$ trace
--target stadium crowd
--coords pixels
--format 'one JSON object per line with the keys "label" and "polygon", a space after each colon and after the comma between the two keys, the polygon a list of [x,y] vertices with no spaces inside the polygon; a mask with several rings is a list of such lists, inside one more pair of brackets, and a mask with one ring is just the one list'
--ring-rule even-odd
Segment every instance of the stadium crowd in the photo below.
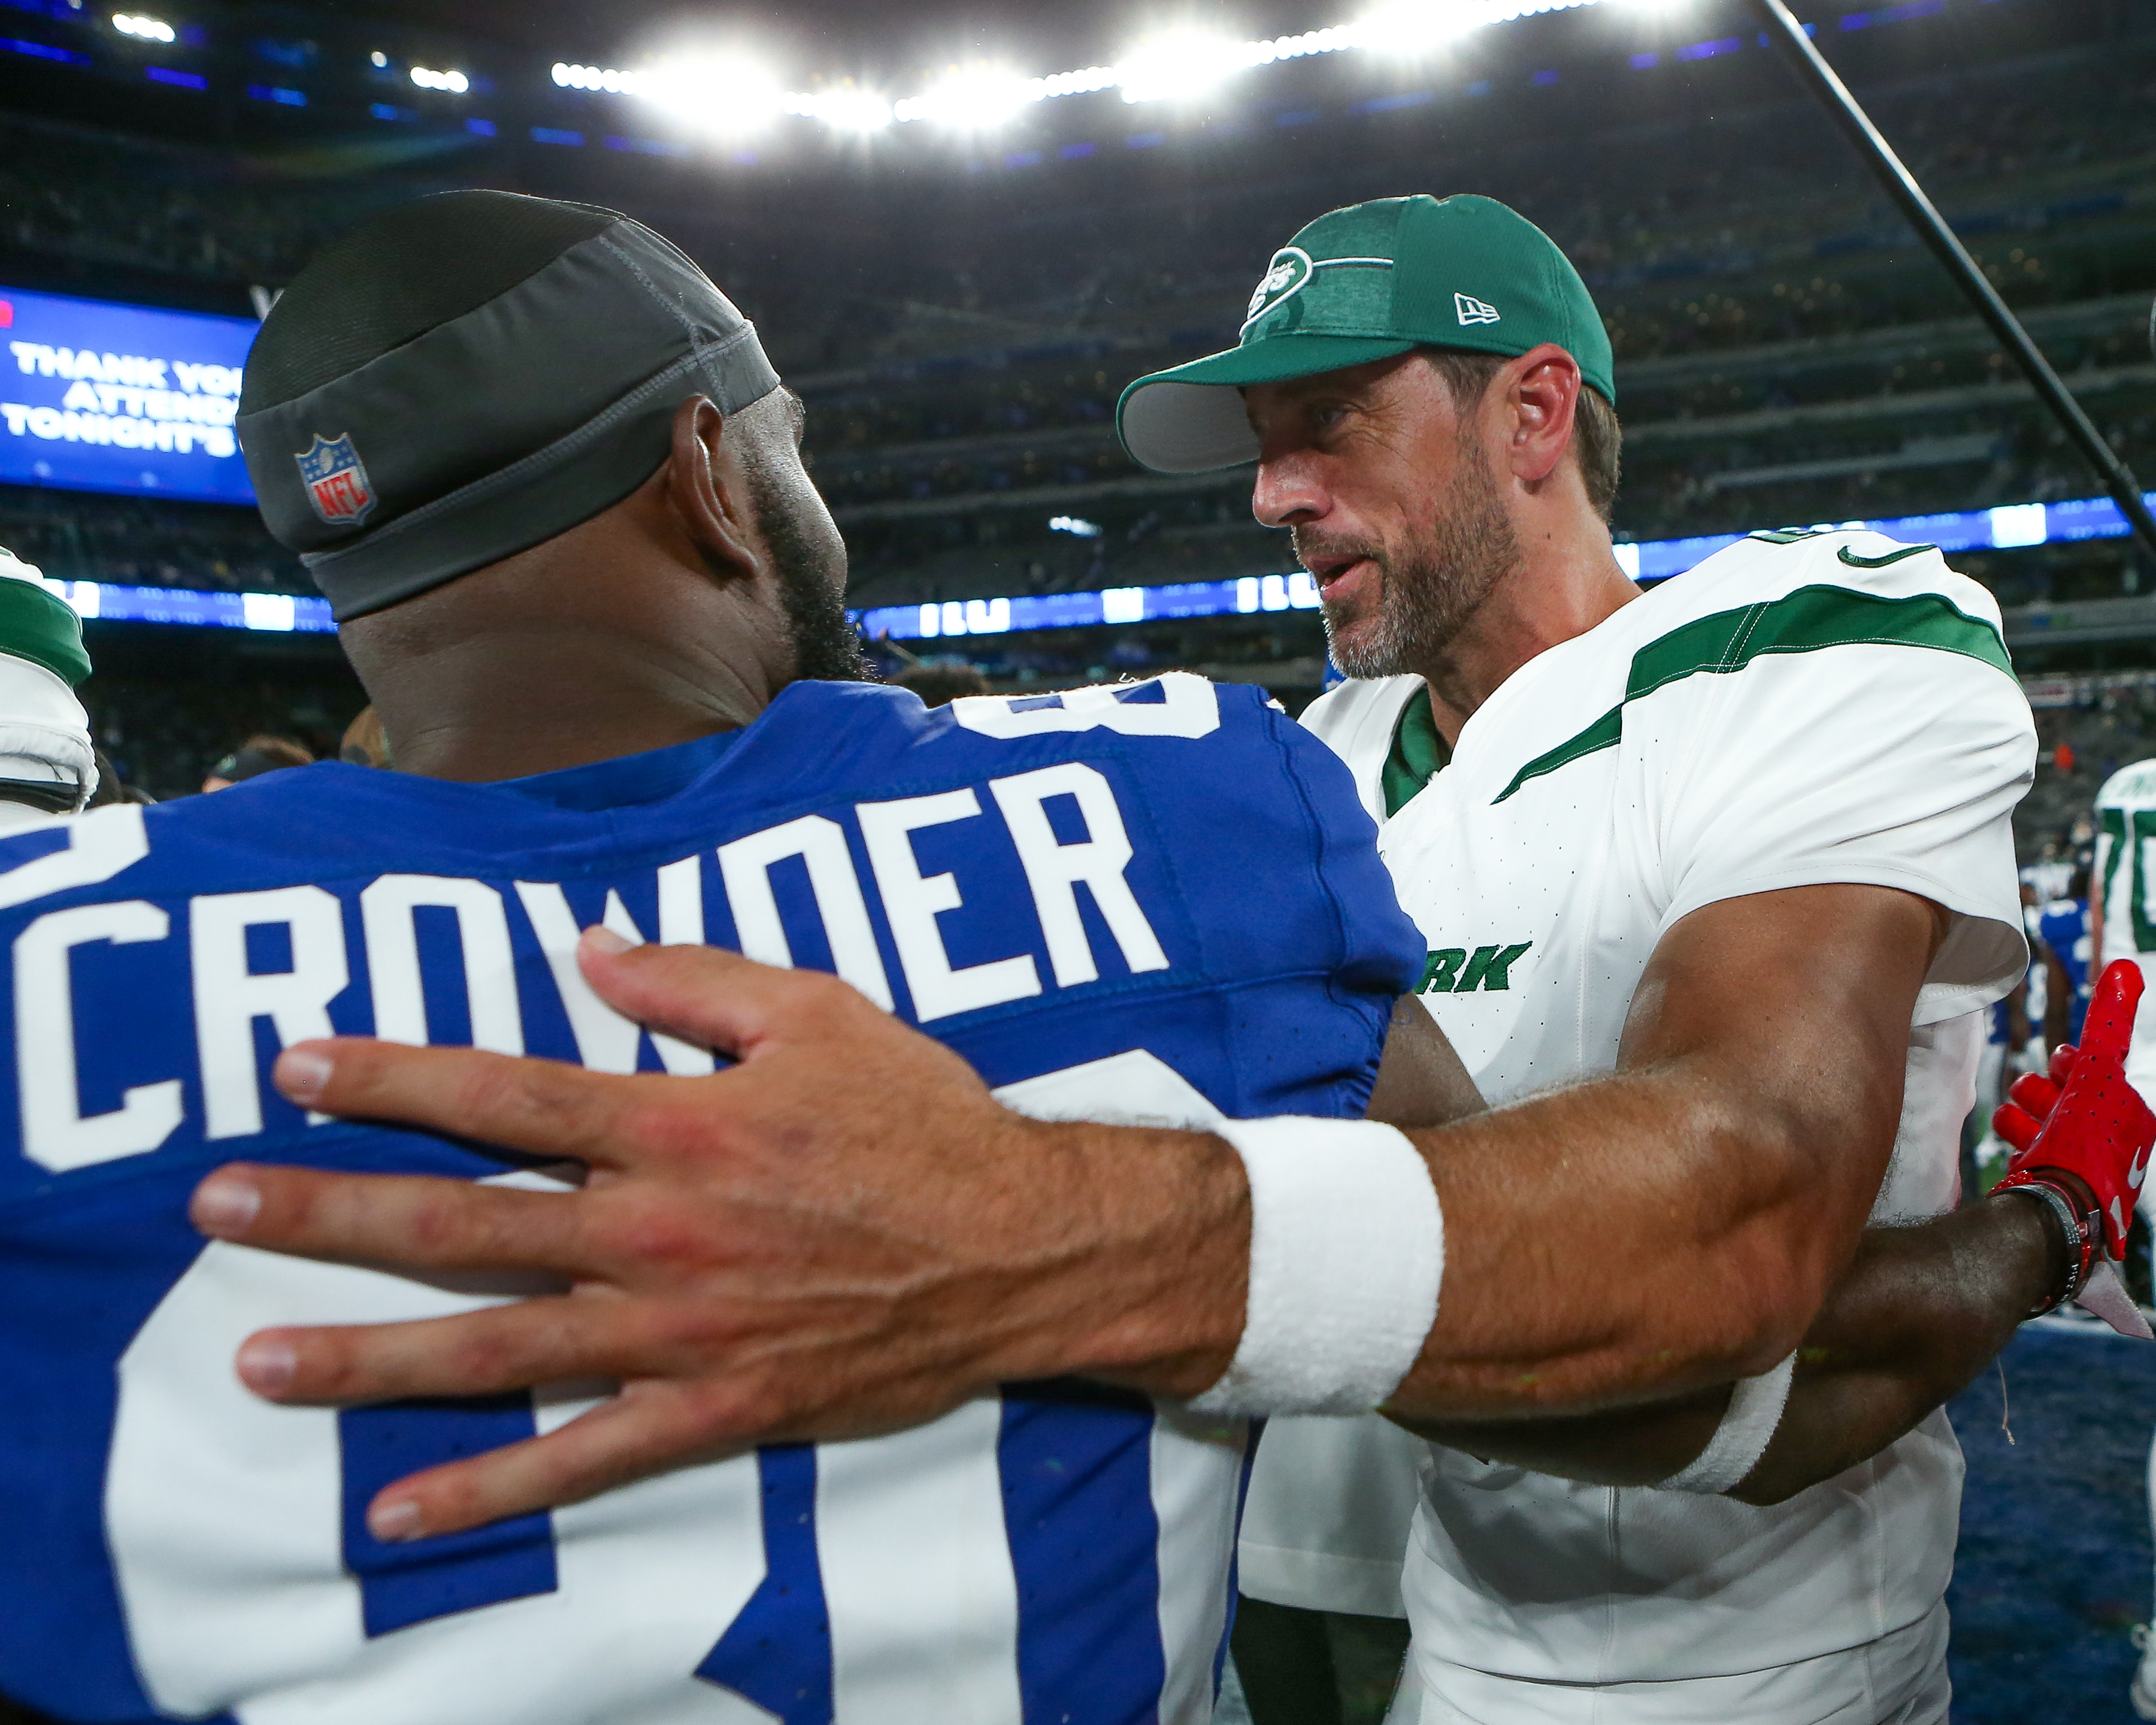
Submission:
{"label": "stadium crowd", "polygon": [[[1794,96],[1717,112],[1703,89],[1697,121],[1643,121],[1621,105],[1589,100],[1574,121],[1538,141],[1489,124],[1474,104],[1425,105],[1191,141],[1172,190],[1091,159],[1016,170],[981,162],[955,200],[899,182],[879,188],[884,206],[773,254],[671,187],[619,199],[665,223],[764,326],[775,356],[812,406],[808,448],[852,548],[864,604],[1225,578],[1283,566],[1219,482],[1140,477],[1115,444],[1110,424],[1119,388],[1139,371],[1203,349],[1232,326],[1284,208],[1320,208],[1386,188],[1438,146],[1448,174],[1528,210],[1579,262],[1610,326],[1628,433],[1619,534],[1658,539],[1825,518],[1889,516],[2087,495],[2087,474],[1824,123]],[[2146,167],[2156,148],[2156,38],[2127,36],[1905,74],[1866,97],[2117,447],[2143,443],[2156,422],[2156,382],[2142,326],[2156,270]],[[5,262],[95,292],[100,269],[153,272],[243,311],[249,286],[276,288],[321,236],[387,199],[456,182],[422,167],[292,177],[223,153],[37,127],[11,121]],[[242,511],[74,504],[64,521],[41,521],[38,500],[0,493],[0,526],[62,578],[305,593],[305,577]],[[905,277],[895,292],[877,257],[879,231],[904,234]],[[1046,526],[1061,514],[1096,521],[1101,536],[1073,547]],[[1055,175],[1055,197],[1037,198],[1028,182]],[[1578,175],[1583,151],[1605,171]]]}

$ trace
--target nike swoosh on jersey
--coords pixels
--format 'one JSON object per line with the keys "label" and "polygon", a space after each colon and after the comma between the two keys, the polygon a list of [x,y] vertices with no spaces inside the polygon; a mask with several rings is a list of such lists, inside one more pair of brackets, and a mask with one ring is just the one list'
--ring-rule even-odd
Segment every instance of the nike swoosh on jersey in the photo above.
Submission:
{"label": "nike swoosh on jersey", "polygon": [[1937,547],[1929,543],[1903,547],[1878,557],[1868,557],[1855,552],[1847,547],[1839,547],[1837,553],[1840,561],[1851,567],[1868,569],[1878,569],[1922,552],[1936,550]]}

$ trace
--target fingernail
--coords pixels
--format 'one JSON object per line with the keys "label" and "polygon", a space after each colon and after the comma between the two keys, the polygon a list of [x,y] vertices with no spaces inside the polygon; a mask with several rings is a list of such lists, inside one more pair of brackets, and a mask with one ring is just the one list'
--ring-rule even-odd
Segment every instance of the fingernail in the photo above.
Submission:
{"label": "fingernail", "polygon": [[289,1387],[295,1373],[296,1358],[291,1345],[275,1338],[254,1337],[243,1343],[236,1356],[235,1367],[243,1383],[259,1395],[273,1396],[282,1394]]}
{"label": "fingernail", "polygon": [[319,1097],[332,1075],[334,1063],[329,1056],[319,1050],[301,1047],[285,1050],[278,1057],[274,1068],[274,1079],[280,1092],[292,1101],[309,1103]]}
{"label": "fingernail", "polygon": [[616,955],[629,951],[634,943],[603,925],[594,925],[583,930],[581,940],[588,950],[609,956]]}
{"label": "fingernail", "polygon": [[375,1539],[383,1543],[404,1543],[418,1538],[421,1532],[421,1511],[417,1504],[408,1500],[377,1501],[367,1512],[367,1528]]}
{"label": "fingernail", "polygon": [[243,1177],[230,1173],[221,1173],[212,1176],[198,1187],[190,1206],[192,1219],[200,1231],[218,1237],[234,1237],[245,1230],[259,1212],[262,1198],[258,1189]]}

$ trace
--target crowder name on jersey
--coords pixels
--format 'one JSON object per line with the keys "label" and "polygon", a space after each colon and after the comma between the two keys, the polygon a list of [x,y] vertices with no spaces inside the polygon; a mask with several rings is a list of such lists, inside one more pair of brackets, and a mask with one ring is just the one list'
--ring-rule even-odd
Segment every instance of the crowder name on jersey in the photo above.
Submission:
{"label": "crowder name on jersey", "polygon": [[238,1386],[232,1351],[265,1323],[385,1321],[463,1311],[532,1290],[441,1285],[203,1242],[185,1220],[186,1198],[206,1168],[233,1158],[547,1183],[544,1176],[424,1135],[308,1117],[267,1083],[278,1047],[332,1032],[541,1054],[603,1069],[709,1072],[708,1052],[644,1034],[589,994],[572,956],[580,925],[829,969],[954,1047],[1014,1106],[1045,1115],[1170,1119],[1358,1112],[1368,1096],[1392,1000],[1419,975],[1421,942],[1398,907],[1344,770],[1255,692],[1174,674],[1147,684],[924,711],[911,695],[852,685],[794,685],[743,732],[509,784],[470,786],[326,764],[160,809],[115,808],[0,840],[0,939],[11,957],[17,1156],[0,1159],[0,1688],[66,1719],[539,1725],[579,1721],[1122,1725],[1209,1718],[1224,1643],[1246,1429],[1075,1384],[1016,1387],[915,1431],[861,1443],[774,1448],[465,1535],[394,1548],[369,1538],[362,1511],[379,1487],[414,1468],[557,1427],[590,1404],[591,1390],[333,1410],[271,1406]]}

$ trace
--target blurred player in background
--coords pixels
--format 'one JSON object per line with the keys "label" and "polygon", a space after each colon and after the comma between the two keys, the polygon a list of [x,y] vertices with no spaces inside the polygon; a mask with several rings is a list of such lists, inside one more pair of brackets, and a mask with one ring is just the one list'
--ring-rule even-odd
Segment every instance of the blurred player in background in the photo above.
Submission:
{"label": "blurred player in background", "polygon": [[223,790],[270,772],[312,764],[315,757],[304,746],[291,739],[264,734],[249,737],[239,747],[224,756],[212,768],[201,788],[205,793]]}
{"label": "blurred player in background", "polygon": [[957,698],[988,694],[988,679],[974,665],[953,664],[921,664],[910,666],[891,679],[894,685],[916,694],[930,709],[942,706]]}
{"label": "blurred player in background", "polygon": [[348,764],[381,769],[393,766],[380,720],[372,705],[367,706],[352,721],[341,737],[338,759]]}
{"label": "blurred player in background", "polygon": [[[2075,865],[2071,858],[2061,854],[2061,847],[2056,839],[2046,839],[2041,846],[2038,860],[2020,869],[2021,880],[2031,888],[2038,905],[2046,904],[2068,893]],[[2073,753],[2070,744],[2062,744],[2053,753],[2052,761],[2061,773],[2072,771]]]}
{"label": "blurred player in background", "polygon": [[97,791],[100,780],[86,714],[74,691],[90,670],[77,614],[43,584],[39,571],[0,547],[0,831],[51,814],[78,813]]}
{"label": "blurred player in background", "polygon": [[2091,927],[2090,882],[2092,870],[2087,864],[2073,865],[2062,893],[2040,906],[2036,932],[2051,960],[2046,1025],[2046,1039],[2052,1046],[2079,1041],[2088,1007],[2090,985],[2094,978],[2094,945]]}
{"label": "blurred player in background", "polygon": [[[2087,937],[2098,967],[2124,959],[2148,969],[2156,958],[2156,860],[2148,855],[2150,840],[2156,838],[2156,758],[2125,765],[2104,783],[2095,801],[2097,834],[2093,866],[2087,883],[2089,892]],[[2132,1704],[2141,1718],[2156,1722],[2156,1640],[2144,1625],[2136,1630],[2144,1650],[2128,1694]],[[2145,1098],[2156,1098],[2156,1024],[2138,1024],[2126,1070],[2128,1078]],[[2153,1440],[2148,1471],[2152,1526],[2156,1526],[2156,1440]],[[2143,1218],[2156,1225],[2156,1201],[2144,1187],[2139,1206]]]}

